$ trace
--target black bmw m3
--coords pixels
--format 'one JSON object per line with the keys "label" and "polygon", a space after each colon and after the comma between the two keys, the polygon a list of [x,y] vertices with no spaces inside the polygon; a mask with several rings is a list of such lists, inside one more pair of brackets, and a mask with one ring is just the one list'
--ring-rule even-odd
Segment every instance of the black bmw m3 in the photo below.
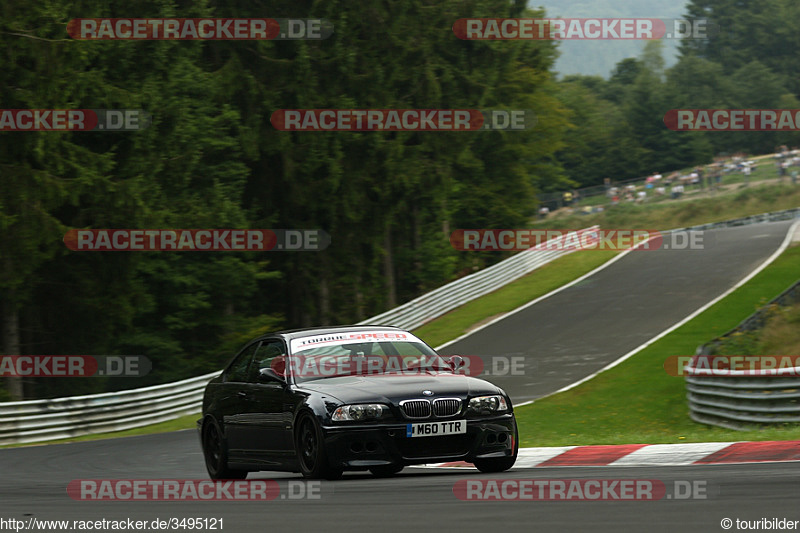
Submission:
{"label": "black bmw m3", "polygon": [[484,472],[499,472],[512,468],[518,452],[518,433],[511,400],[500,387],[462,372],[463,358],[456,356],[445,359],[409,331],[383,326],[342,326],[277,332],[254,339],[237,354],[221,374],[207,385],[198,427],[207,469],[212,479],[244,479],[250,471],[273,470],[300,472],[304,477],[334,479],[347,470],[368,470],[377,476],[393,475],[408,465],[454,461],[468,461]]}

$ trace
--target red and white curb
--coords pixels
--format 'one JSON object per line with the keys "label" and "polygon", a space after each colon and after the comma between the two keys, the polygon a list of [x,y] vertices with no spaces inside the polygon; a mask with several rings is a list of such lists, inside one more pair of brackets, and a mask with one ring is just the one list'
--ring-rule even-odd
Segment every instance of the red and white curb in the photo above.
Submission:
{"label": "red and white curb", "polygon": [[[723,442],[711,443],[606,445],[529,448],[521,448],[514,468],[554,467],[567,466],[676,466],[743,463],[800,461],[800,441],[765,441],[763,442]],[[450,468],[474,468],[472,464],[459,461],[426,465],[427,467]]]}

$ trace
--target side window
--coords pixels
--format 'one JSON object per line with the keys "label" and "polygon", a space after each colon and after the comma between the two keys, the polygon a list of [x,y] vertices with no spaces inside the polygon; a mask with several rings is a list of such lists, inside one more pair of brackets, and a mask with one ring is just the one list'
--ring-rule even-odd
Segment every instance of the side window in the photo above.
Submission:
{"label": "side window", "polygon": [[248,381],[255,383],[259,381],[259,375],[260,369],[264,368],[271,367],[276,357],[286,355],[286,350],[282,342],[278,340],[269,340],[263,342],[255,357],[253,364],[250,368]]}
{"label": "side window", "polygon": [[259,347],[260,342],[256,342],[245,348],[239,355],[238,355],[225,372],[225,382],[245,382],[248,376],[248,370],[250,367],[251,362]]}

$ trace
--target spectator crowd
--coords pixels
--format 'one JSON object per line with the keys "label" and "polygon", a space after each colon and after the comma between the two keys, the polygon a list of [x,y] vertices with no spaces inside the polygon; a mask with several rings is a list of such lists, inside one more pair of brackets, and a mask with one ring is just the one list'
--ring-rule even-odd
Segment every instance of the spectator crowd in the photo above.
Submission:
{"label": "spectator crowd", "polygon": [[[752,173],[758,168],[758,161],[749,158],[744,154],[734,154],[730,156],[717,158],[710,164],[697,166],[687,173],[673,172],[666,176],[657,171],[642,179],[627,183],[617,183],[606,177],[601,191],[608,200],[607,206],[614,207],[623,203],[642,204],[651,199],[655,200],[666,199],[677,200],[682,198],[689,190],[715,192],[721,189],[725,176],[740,174],[743,178],[743,186],[749,186]],[[540,219],[547,218],[554,209],[565,207],[571,212],[577,209],[579,213],[586,214],[604,211],[603,205],[587,205],[579,207],[580,200],[594,195],[591,190],[598,187],[585,189],[583,194],[578,190],[565,191],[549,203],[541,203],[538,213]],[[786,145],[778,146],[773,157],[780,183],[788,176],[793,185],[797,185],[800,163],[800,149],[795,147],[790,150]]]}

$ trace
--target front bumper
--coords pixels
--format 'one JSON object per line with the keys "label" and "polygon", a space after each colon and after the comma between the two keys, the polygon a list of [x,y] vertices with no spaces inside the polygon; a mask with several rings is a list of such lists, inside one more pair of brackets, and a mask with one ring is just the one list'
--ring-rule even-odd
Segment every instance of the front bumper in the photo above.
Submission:
{"label": "front bumper", "polygon": [[322,428],[327,452],[331,466],[351,470],[361,470],[376,466],[393,465],[405,465],[455,461],[471,462],[478,459],[508,457],[514,455],[516,432],[516,424],[513,412],[489,418],[466,420],[468,430],[464,434],[410,438],[406,436],[407,423],[397,423],[367,426],[326,426]]}

